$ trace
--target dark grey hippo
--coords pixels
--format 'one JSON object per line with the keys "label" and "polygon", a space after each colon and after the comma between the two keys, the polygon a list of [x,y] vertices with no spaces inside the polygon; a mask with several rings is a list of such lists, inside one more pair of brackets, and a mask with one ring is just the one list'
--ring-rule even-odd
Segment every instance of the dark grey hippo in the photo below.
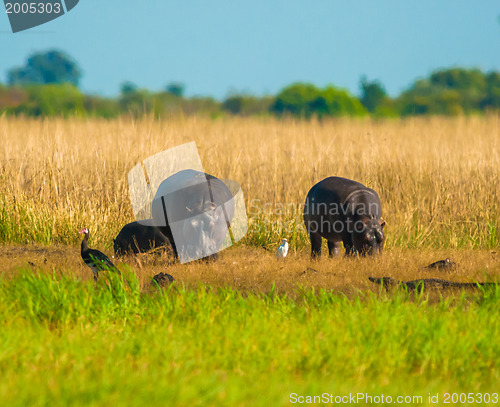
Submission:
{"label": "dark grey hippo", "polygon": [[230,239],[228,229],[235,210],[233,196],[226,184],[214,176],[196,170],[183,170],[169,177],[160,184],[152,203],[152,212],[154,221],[162,233],[171,241],[174,252],[180,259],[182,263],[207,257],[216,258],[219,250],[223,248],[223,243]]}
{"label": "dark grey hippo", "polygon": [[327,240],[330,257],[338,255],[341,240],[348,256],[357,252],[363,255],[381,253],[383,248],[385,238],[383,230],[385,223],[381,219],[381,204],[378,194],[373,190],[355,181],[339,177],[329,177],[319,182],[310,189],[307,196],[304,209],[304,220],[311,242],[311,254],[313,258],[321,254],[322,237]]}
{"label": "dark grey hippo", "polygon": [[154,248],[165,247],[171,249],[171,244],[169,239],[156,227],[154,225],[153,219],[152,219],[129,223],[124,226],[114,240],[114,248],[115,256],[119,256],[129,254],[136,254],[142,252],[146,252]]}

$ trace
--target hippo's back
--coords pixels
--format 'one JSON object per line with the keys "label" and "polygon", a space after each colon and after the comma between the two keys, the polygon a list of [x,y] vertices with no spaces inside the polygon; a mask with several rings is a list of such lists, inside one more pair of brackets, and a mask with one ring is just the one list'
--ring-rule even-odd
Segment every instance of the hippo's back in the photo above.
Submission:
{"label": "hippo's back", "polygon": [[341,204],[352,192],[370,189],[360,183],[346,178],[333,176],[324,179],[313,186],[306,197],[320,201],[328,200],[329,201],[337,201]]}
{"label": "hippo's back", "polygon": [[115,255],[122,255],[132,253],[146,252],[156,247],[170,245],[170,240],[156,227],[155,227],[152,219],[132,222],[124,226],[114,240],[114,247]]}
{"label": "hippo's back", "polygon": [[305,204],[304,214],[305,218],[313,218],[319,216],[326,216],[332,219],[345,216],[349,211],[358,210],[363,207],[363,214],[379,217],[381,212],[381,204],[377,193],[373,190],[356,181],[340,177],[333,176],[324,179],[313,186],[308,193]]}

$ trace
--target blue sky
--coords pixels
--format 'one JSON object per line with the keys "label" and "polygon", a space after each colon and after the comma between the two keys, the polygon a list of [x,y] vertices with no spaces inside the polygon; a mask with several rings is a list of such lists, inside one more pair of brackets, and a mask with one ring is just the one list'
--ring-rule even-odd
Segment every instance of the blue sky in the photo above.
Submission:
{"label": "blue sky", "polygon": [[123,81],[131,81],[142,87],[158,91],[171,82],[183,82],[187,95],[209,95],[220,99],[232,92],[246,92],[259,95],[276,93],[285,86],[296,81],[308,81],[320,86],[333,84],[358,94],[361,75],[380,80],[391,95],[396,95],[415,80],[438,68],[454,66],[475,67],[485,70],[500,70],[500,2],[496,0],[483,0],[475,2],[468,0],[359,0],[355,1],[319,0],[300,1],[296,0],[148,0],[82,0],[71,12],[44,25],[16,34],[12,34],[4,6],[0,3],[0,81],[5,82],[7,69],[23,64],[30,52],[55,48],[62,49],[73,57],[85,72],[80,85],[85,92],[116,96]]}

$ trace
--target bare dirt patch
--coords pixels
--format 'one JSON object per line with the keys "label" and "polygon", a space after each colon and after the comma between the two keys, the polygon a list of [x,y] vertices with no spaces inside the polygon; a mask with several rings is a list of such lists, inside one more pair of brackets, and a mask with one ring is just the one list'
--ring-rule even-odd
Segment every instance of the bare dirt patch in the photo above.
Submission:
{"label": "bare dirt patch", "polygon": [[[259,292],[268,292],[273,289],[278,293],[294,295],[302,289],[329,290],[341,292],[350,295],[367,290],[378,292],[379,288],[367,279],[371,276],[379,277],[388,276],[404,281],[426,278],[439,278],[459,282],[469,282],[500,281],[500,256],[489,250],[459,250],[441,251],[419,250],[400,250],[394,249],[387,251],[379,258],[346,258],[342,257],[331,259],[325,255],[318,261],[311,261],[307,250],[295,252],[292,250],[285,260],[277,260],[272,253],[260,248],[240,246],[223,251],[217,261],[211,262],[200,261],[183,264],[165,254],[158,255],[144,254],[116,259],[111,257],[111,251],[106,253],[121,270],[129,269],[136,273],[144,290],[150,290],[153,276],[162,272],[173,275],[177,284],[183,284],[189,287],[195,287],[201,284],[216,287],[228,286],[242,291]],[[81,260],[79,247],[68,246],[16,245],[0,245],[0,256],[1,272],[4,278],[10,278],[22,269],[75,276],[84,281],[92,279],[92,272]],[[446,271],[427,269],[427,265],[435,261],[449,257],[458,264],[451,270]]]}

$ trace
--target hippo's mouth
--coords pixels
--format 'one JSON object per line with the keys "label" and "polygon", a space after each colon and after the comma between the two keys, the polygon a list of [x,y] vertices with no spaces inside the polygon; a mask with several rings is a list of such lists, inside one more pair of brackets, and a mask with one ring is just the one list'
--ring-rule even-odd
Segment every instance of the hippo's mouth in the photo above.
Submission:
{"label": "hippo's mouth", "polygon": [[371,246],[366,250],[366,254],[370,256],[376,256],[380,254],[380,248],[378,247],[374,247]]}
{"label": "hippo's mouth", "polygon": [[181,248],[181,253],[183,257],[195,259],[196,258],[203,258],[211,255],[217,252],[217,245],[215,240],[206,233],[202,231],[197,242],[191,242]]}

